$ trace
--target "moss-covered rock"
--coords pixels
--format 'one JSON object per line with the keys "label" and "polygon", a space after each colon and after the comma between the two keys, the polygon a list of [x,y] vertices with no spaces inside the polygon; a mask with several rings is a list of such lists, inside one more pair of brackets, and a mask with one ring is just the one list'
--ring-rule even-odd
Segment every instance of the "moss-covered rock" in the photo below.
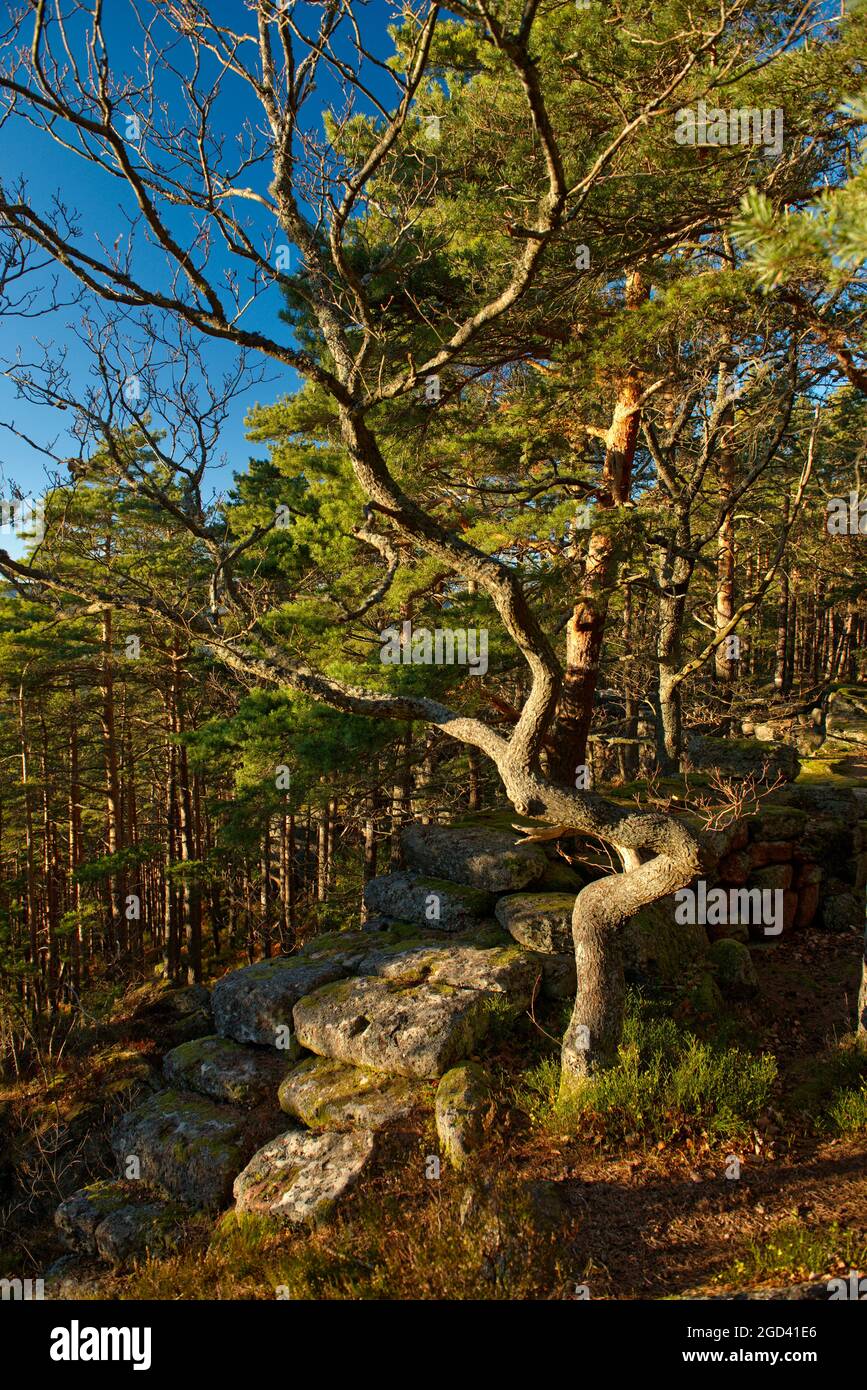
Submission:
{"label": "moss-covered rock", "polygon": [[278,1086],[288,1067],[298,1059],[298,1046],[275,1050],[265,1050],[246,1046],[212,1035],[186,1042],[166,1055],[163,1065],[166,1079],[171,1086],[195,1091],[216,1100],[251,1107],[274,1098]]}
{"label": "moss-covered rock", "polygon": [[476,1062],[466,1062],[448,1071],[441,1079],[436,1093],[435,1112],[437,1130],[441,1145],[446,1157],[455,1169],[463,1167],[471,1153],[480,1147],[494,1115],[494,1104],[490,1079],[484,1068]]}
{"label": "moss-covered rock", "polygon": [[140,1179],[190,1207],[209,1210],[218,1209],[228,1201],[233,1179],[262,1135],[250,1122],[244,1112],[225,1105],[217,1105],[197,1095],[170,1089],[157,1094],[123,1117],[112,1133],[112,1147],[122,1171],[128,1172],[131,1158],[137,1159]]}
{"label": "moss-covered rock", "polygon": [[710,963],[722,994],[726,997],[737,999],[749,998],[758,991],[759,982],[749,949],[739,941],[731,939],[720,939],[713,943],[710,952]]}
{"label": "moss-covered rock", "polygon": [[336,1129],[357,1128],[376,1130],[406,1114],[426,1096],[426,1088],[403,1077],[396,1077],[322,1057],[310,1057],[297,1066],[284,1078],[279,1090],[279,1102],[283,1110],[312,1128]]}
{"label": "moss-covered rock", "polygon": [[452,827],[412,824],[404,828],[402,835],[403,850],[408,866],[422,874],[474,887],[489,892],[516,891],[539,879],[546,870],[548,857],[537,844],[519,844],[520,836],[514,831],[507,833],[480,827]]}
{"label": "moss-covered rock", "polygon": [[624,929],[623,942],[624,964],[628,974],[639,982],[662,984],[675,983],[684,977],[695,963],[705,959],[709,946],[707,934],[704,927],[699,924],[678,923],[675,916],[676,905],[673,894],[643,909],[629,920]]}
{"label": "moss-covered rock", "polygon": [[419,924],[427,929],[451,933],[464,930],[480,919],[490,915],[494,900],[491,893],[472,886],[411,872],[397,872],[371,879],[364,887],[364,902],[368,910],[386,917]]}
{"label": "moss-covered rock", "polygon": [[687,740],[687,757],[690,767],[700,771],[718,770],[723,776],[738,778],[750,776],[765,782],[773,782],[779,777],[792,782],[798,775],[800,763],[796,749],[790,745],[778,743],[768,744],[755,739],[724,739],[692,734]]}
{"label": "moss-covered rock", "polygon": [[141,1183],[100,1181],[83,1188],[61,1203],[55,1214],[55,1224],[65,1245],[79,1254],[95,1255],[116,1267],[151,1253],[164,1252],[172,1248],[176,1241],[182,1217],[181,1208],[162,1200]]}
{"label": "moss-covered rock", "polygon": [[260,1148],[234,1182],[235,1210],[295,1224],[321,1223],[328,1219],[340,1199],[356,1181],[373,1155],[375,1136],[371,1130],[357,1130],[347,1133],[328,1131],[317,1133],[296,1129],[287,1132]]}
{"label": "moss-covered rock", "polygon": [[300,998],[323,985],[346,976],[347,966],[340,956],[313,960],[297,956],[265,960],[229,973],[214,986],[212,997],[213,1011],[217,1034],[238,1042],[274,1046],[284,1029],[291,1028],[293,1007]]}
{"label": "moss-covered rock", "polygon": [[556,953],[566,953],[572,950],[572,917],[576,900],[575,893],[545,893],[533,892],[513,894],[499,898],[496,908],[497,919],[516,941],[534,951]]}
{"label": "moss-covered rock", "polygon": [[459,989],[448,985],[424,983],[407,987],[398,980],[362,977],[327,985],[301,1000],[294,1009],[295,1030],[302,1044],[314,1053],[397,1075],[421,1078],[436,1077],[471,1052],[489,1027],[488,995],[474,989]]}
{"label": "moss-covered rock", "polygon": [[134,1185],[108,1180],[102,1180],[84,1187],[63,1201],[56,1209],[54,1223],[65,1246],[72,1251],[92,1254],[95,1250],[95,1232],[101,1222],[116,1211],[133,1201]]}

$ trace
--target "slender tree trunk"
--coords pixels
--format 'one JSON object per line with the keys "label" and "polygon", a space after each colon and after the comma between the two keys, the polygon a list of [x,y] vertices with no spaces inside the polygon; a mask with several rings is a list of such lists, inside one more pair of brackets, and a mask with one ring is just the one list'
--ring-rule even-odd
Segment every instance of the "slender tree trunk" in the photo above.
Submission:
{"label": "slender tree trunk", "polygon": [[[557,748],[549,763],[552,779],[574,787],[577,768],[587,764],[587,742],[591,725],[609,603],[617,566],[617,543],[613,525],[594,526],[589,541],[581,588],[566,629],[566,659],[564,677],[552,738]],[[612,422],[605,439],[605,455],[598,507],[605,513],[628,501],[632,484],[632,470],[640,423],[641,376],[637,370],[629,369],[619,383]],[[649,297],[649,286],[636,271],[628,274],[624,299],[628,309],[637,310]]]}
{"label": "slender tree trunk", "polygon": [[[124,846],[123,817],[118,770],[118,746],[115,713],[115,693],[113,644],[113,622],[110,610],[104,610],[102,617],[102,703],[101,707],[106,794],[107,850],[110,857],[119,855]],[[125,877],[122,869],[116,868],[109,873],[106,886],[111,909],[111,932],[122,961],[128,957],[128,937],[125,913]]]}
{"label": "slender tree trunk", "polygon": [[[717,542],[717,580],[714,619],[717,634],[724,629],[732,619],[735,609],[735,525],[733,512],[729,510],[720,529]],[[735,476],[734,455],[730,449],[722,447],[719,463],[719,491],[721,505],[726,506],[733,495]],[[736,679],[738,667],[737,659],[729,654],[725,640],[715,649],[714,658],[716,680],[725,687],[731,686]]]}
{"label": "slender tree trunk", "polygon": [[27,886],[26,910],[29,944],[29,960],[32,974],[30,987],[33,1019],[37,1029],[41,1018],[43,991],[39,933],[32,798],[29,777],[29,752],[24,693],[25,687],[22,678],[18,695],[18,714],[21,776],[24,810],[26,881]]}

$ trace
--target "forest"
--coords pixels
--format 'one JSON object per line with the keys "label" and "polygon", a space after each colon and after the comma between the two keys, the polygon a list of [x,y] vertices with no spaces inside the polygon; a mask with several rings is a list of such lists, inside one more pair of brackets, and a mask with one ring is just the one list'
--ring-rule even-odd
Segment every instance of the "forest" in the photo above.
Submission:
{"label": "forest", "polygon": [[0,422],[0,1276],[40,1279],[65,1299],[467,1299],[811,1298],[867,1271],[867,345],[867,13],[863,5],[732,0],[402,0],[10,0],[0,24]]}

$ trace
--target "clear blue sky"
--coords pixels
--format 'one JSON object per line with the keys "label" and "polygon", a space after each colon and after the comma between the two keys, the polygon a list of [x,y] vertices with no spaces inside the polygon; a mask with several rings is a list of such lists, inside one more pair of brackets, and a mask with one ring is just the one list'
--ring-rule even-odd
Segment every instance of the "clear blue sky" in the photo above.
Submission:
{"label": "clear blue sky", "polygon": [[[0,159],[0,178],[7,187],[24,178],[30,202],[40,211],[48,212],[56,195],[77,212],[82,232],[78,245],[92,254],[100,254],[100,243],[110,249],[118,233],[127,233],[133,202],[124,185],[21,120],[7,122]],[[5,367],[19,355],[34,362],[45,344],[66,350],[73,382],[85,387],[93,364],[89,353],[79,342],[75,329],[82,331],[86,305],[55,310],[36,318],[0,317],[0,363]],[[234,403],[209,472],[209,486],[216,492],[226,489],[233,472],[243,471],[250,455],[258,450],[245,440],[244,416],[253,403],[270,402],[298,385],[293,371],[273,362],[268,368],[272,380],[246,390]],[[38,444],[47,445],[62,456],[76,454],[79,448],[69,432],[70,416],[19,398],[15,385],[0,374],[0,423],[12,423]],[[14,484],[25,494],[40,495],[53,463],[4,427],[0,433],[0,493],[7,498]],[[129,23],[130,0],[111,0],[105,33],[115,66],[133,75],[140,70],[132,39],[138,30]],[[289,328],[278,320],[282,297],[272,288],[247,311],[242,326],[261,330],[288,344],[291,340]],[[362,9],[365,42],[383,58],[392,50],[386,29],[394,13],[386,0],[373,0]],[[215,119],[230,138],[234,136],[242,116],[250,113],[255,99],[238,83],[217,108]],[[241,0],[210,0],[211,18],[249,25],[251,17]],[[139,238],[138,273],[165,281],[163,253],[144,247]],[[323,77],[307,109],[309,126],[321,132],[320,108],[336,95],[336,88]],[[229,365],[233,354],[221,345],[205,345],[208,367],[218,373]],[[212,282],[219,285],[230,258],[221,248],[210,256],[207,270]],[[164,92],[173,120],[181,118],[175,78],[169,78]],[[172,231],[184,242],[189,240],[189,222],[182,212],[171,219]],[[61,294],[73,283],[66,272],[58,270]],[[319,8],[297,6],[299,16],[306,9],[311,28]],[[371,81],[381,94],[387,90],[381,75]],[[261,234],[265,241],[272,231],[262,217]]]}

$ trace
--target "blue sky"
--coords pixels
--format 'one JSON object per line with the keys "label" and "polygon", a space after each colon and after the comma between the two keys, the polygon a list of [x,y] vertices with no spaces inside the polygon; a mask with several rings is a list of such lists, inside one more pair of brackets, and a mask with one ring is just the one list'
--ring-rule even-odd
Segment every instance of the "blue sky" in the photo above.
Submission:
{"label": "blue sky", "polygon": [[[81,157],[62,149],[47,135],[16,119],[6,125],[0,162],[0,178],[7,187],[21,178],[26,179],[29,200],[38,211],[47,212],[58,195],[78,216],[82,232],[78,244],[93,255],[127,229],[132,200],[124,185]],[[13,382],[0,374],[0,492],[7,497],[17,488],[27,495],[41,493],[55,464],[4,427],[11,423],[38,444],[47,445],[62,456],[76,454],[79,448],[69,432],[70,416],[21,399]],[[86,330],[87,305],[79,305],[51,311],[37,318],[0,317],[0,360],[4,367],[18,356],[36,361],[46,343],[66,352],[73,383],[86,386],[93,361],[77,335]],[[271,402],[297,386],[299,380],[290,369],[272,362],[268,365],[269,381],[247,388],[233,403],[209,471],[209,485],[214,492],[225,491],[234,472],[243,470],[251,454],[262,453],[261,446],[250,445],[245,438],[244,417],[251,405]],[[138,69],[129,26],[130,0],[112,0],[105,34],[115,66],[134,74]],[[246,312],[242,326],[262,330],[285,344],[291,343],[290,329],[280,322],[281,295],[272,287]],[[393,12],[385,0],[375,0],[356,11],[364,16],[364,39],[382,58],[392,50],[386,29]],[[237,81],[234,93],[227,93],[215,118],[224,134],[234,138],[233,123],[250,111],[253,99]],[[141,248],[136,259],[140,278],[164,277],[162,252]],[[321,131],[320,109],[337,90],[323,78],[307,109],[310,126]],[[212,0],[208,8],[213,19],[236,21],[245,13],[241,0]],[[205,344],[207,368],[219,373],[230,365],[233,353],[221,345]],[[208,260],[207,273],[218,284],[231,257],[220,248]],[[170,223],[179,240],[188,240],[189,224],[180,213]],[[182,108],[167,84],[170,117],[179,120]],[[59,269],[59,290],[68,293],[72,278]],[[265,240],[273,229],[262,224],[260,233]],[[382,93],[384,89],[382,76],[373,80]]]}

